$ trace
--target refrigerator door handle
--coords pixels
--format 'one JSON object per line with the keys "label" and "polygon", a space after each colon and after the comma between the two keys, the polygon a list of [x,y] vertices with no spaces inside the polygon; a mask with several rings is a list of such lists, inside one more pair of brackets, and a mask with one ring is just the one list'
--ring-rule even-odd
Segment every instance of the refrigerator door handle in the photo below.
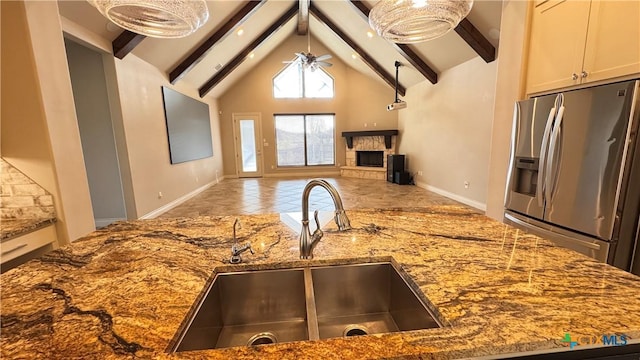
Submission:
{"label": "refrigerator door handle", "polygon": [[549,140],[551,133],[553,122],[556,115],[556,108],[555,106],[551,108],[549,113],[544,132],[541,146],[540,153],[539,170],[538,179],[536,187],[536,196],[538,204],[541,207],[545,206],[543,201],[545,189],[546,177],[547,179],[546,172],[547,152],[549,144]]}
{"label": "refrigerator door handle", "polygon": [[520,129],[521,108],[519,102],[516,102],[514,108],[514,121],[512,129],[511,140],[511,147],[509,161],[509,165],[507,179],[507,187],[505,193],[505,204],[507,204],[508,198],[513,185],[513,174],[515,166],[516,148],[517,139]]}
{"label": "refrigerator door handle", "polygon": [[554,160],[557,149],[559,149],[559,143],[560,139],[562,122],[565,109],[564,104],[564,97],[561,93],[558,97],[557,101],[558,112],[554,124],[549,149],[545,183],[545,200],[546,204],[551,204],[553,193],[557,184],[557,169],[554,169],[555,165]]}

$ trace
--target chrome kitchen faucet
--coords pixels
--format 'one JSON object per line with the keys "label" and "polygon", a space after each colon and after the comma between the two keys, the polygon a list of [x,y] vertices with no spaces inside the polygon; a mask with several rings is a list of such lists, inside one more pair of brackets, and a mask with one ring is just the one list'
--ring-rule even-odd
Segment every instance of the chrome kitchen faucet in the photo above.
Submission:
{"label": "chrome kitchen faucet", "polygon": [[240,245],[236,236],[236,229],[241,228],[241,224],[238,218],[236,218],[233,225],[233,246],[232,244],[230,263],[235,264],[241,263],[242,259],[241,254],[248,250],[253,254],[254,253],[251,247],[251,243],[249,242],[245,243],[244,245]]}
{"label": "chrome kitchen faucet", "polygon": [[334,203],[335,211],[334,220],[340,231],[345,231],[351,229],[350,222],[343,207],[341,198],[337,190],[330,184],[326,181],[321,179],[313,179],[307,183],[303,191],[302,200],[302,228],[300,236],[300,259],[313,259],[313,249],[321,239],[323,235],[318,218],[318,211],[313,212],[317,228],[312,235],[310,232],[309,227],[309,198],[312,188],[318,186],[322,187],[329,192]]}

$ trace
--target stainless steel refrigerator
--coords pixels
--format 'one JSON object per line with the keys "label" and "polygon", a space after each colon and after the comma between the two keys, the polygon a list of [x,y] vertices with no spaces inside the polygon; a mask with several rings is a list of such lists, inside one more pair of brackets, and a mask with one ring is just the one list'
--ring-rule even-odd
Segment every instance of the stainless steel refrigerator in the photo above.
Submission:
{"label": "stainless steel refrigerator", "polygon": [[635,144],[640,118],[640,80],[633,80],[537,97],[515,103],[512,145],[505,202],[505,221],[553,241],[559,245],[567,247],[636,274],[640,275],[640,246],[637,241],[640,230],[640,144]]}

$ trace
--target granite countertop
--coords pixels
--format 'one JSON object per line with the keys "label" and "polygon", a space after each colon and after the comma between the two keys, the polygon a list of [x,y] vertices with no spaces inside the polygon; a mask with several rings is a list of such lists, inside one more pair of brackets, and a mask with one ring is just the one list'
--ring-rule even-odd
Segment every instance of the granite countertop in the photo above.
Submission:
{"label": "granite countertop", "polygon": [[56,219],[55,217],[53,218],[20,219],[2,219],[1,222],[2,225],[0,231],[0,241],[5,241],[16,237],[39,229],[49,225],[55,223]]}
{"label": "granite countertop", "polygon": [[[95,232],[67,246],[1,275],[2,291],[0,354],[2,358],[84,359],[151,358],[271,359],[420,358],[446,359],[567,347],[562,338],[566,332],[573,338],[623,334],[630,340],[640,339],[640,278],[576,253],[554,246],[545,240],[518,231],[462,206],[435,206],[416,209],[356,210],[348,211],[353,230],[337,233],[334,223],[325,230],[325,236],[315,249],[313,264],[327,264],[391,258],[407,272],[436,309],[445,326],[441,328],[379,335],[167,354],[166,349],[207,281],[216,271],[227,271],[236,268],[228,263],[234,217],[205,217],[121,222]],[[243,225],[238,234],[241,241],[251,241],[255,254],[243,254],[244,267],[267,268],[308,264],[299,258],[297,235],[280,222],[277,214],[240,217]]]}

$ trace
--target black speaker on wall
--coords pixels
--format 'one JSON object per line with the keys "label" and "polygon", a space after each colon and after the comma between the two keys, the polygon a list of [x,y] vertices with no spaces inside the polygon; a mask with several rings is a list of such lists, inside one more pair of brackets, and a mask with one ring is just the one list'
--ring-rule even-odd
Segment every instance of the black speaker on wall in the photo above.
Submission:
{"label": "black speaker on wall", "polygon": [[395,178],[395,172],[405,172],[405,155],[397,154],[388,154],[387,157],[387,182],[394,182]]}

